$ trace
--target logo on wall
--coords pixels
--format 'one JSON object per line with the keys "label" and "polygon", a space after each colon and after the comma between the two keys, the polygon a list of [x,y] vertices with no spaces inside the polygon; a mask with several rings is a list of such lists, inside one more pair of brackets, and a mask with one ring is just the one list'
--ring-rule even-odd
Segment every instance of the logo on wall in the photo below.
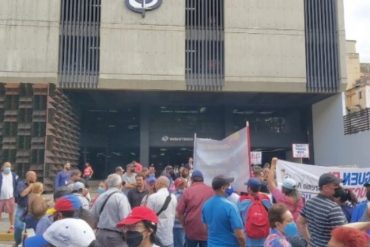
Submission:
{"label": "logo on wall", "polygon": [[144,18],[145,14],[145,11],[150,11],[159,8],[162,3],[162,0],[125,0],[126,6],[131,10],[137,13],[141,13],[143,16]]}

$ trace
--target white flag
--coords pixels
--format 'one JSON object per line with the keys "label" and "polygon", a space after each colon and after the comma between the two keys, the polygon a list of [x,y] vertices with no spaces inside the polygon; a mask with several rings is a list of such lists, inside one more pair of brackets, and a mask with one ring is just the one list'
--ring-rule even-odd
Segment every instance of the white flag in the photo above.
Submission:
{"label": "white flag", "polygon": [[249,136],[248,126],[222,140],[216,140],[200,138],[195,138],[194,143],[194,169],[200,170],[203,174],[205,183],[211,186],[212,179],[218,175],[224,175],[228,177],[232,177],[235,179],[232,185],[235,190],[241,191],[245,191],[246,187],[244,184],[250,176],[249,153]]}

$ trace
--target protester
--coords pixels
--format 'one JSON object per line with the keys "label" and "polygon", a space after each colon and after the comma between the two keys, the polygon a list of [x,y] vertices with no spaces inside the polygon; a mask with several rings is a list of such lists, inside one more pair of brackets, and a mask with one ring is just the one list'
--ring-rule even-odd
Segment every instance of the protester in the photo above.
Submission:
{"label": "protester", "polygon": [[35,232],[39,221],[45,214],[48,208],[48,206],[45,200],[42,196],[36,196],[38,197],[34,197],[27,210],[27,214],[24,218],[24,221],[26,225],[26,229],[32,228]]}
{"label": "protester", "polygon": [[234,180],[234,178],[230,178],[223,175],[213,177],[212,183],[212,187],[215,193],[216,194],[205,202],[202,211],[202,218],[203,222],[206,226],[208,234],[208,240],[207,244],[209,247],[224,246],[224,247],[233,246],[245,247],[246,245],[242,220],[236,206],[225,198],[225,192],[226,190]]}
{"label": "protester", "polygon": [[172,194],[168,191],[169,183],[170,183],[168,178],[164,176],[160,176],[157,180],[155,185],[156,191],[155,193],[149,196],[147,202],[147,206],[156,212],[159,218],[159,222],[157,231],[157,235],[160,239],[164,247],[169,247],[173,246],[174,241],[173,236],[173,229],[175,217],[177,202],[176,196]]}
{"label": "protester", "polygon": [[15,206],[16,188],[18,177],[15,173],[10,170],[12,166],[10,162],[5,162],[2,167],[2,171],[0,174],[0,215],[4,212],[8,213],[9,224],[8,233],[12,233],[14,230],[14,218]]}
{"label": "protester", "polygon": [[126,173],[122,176],[122,181],[123,179],[124,185],[123,191],[127,196],[127,194],[130,189],[134,189],[136,186],[136,178],[135,167],[134,163],[131,163],[127,165]]}
{"label": "protester", "polygon": [[117,228],[122,228],[124,233],[124,237],[126,240],[129,247],[160,247],[155,244],[156,236],[157,225],[159,221],[157,216],[155,212],[149,208],[142,206],[138,206],[140,207],[135,207],[127,217],[123,219],[117,224]]}
{"label": "protester", "polygon": [[55,197],[55,203],[54,208],[53,208],[47,211],[50,211],[38,221],[36,228],[36,234],[41,235],[45,232],[52,223],[58,220],[64,219],[67,218],[73,218],[78,217],[78,214],[81,208],[81,203],[79,199],[74,195],[66,195],[58,198]]}
{"label": "protester", "polygon": [[263,246],[265,240],[269,233],[270,225],[269,227],[268,213],[268,209],[272,207],[269,197],[265,194],[260,192],[262,184],[261,180],[257,178],[251,178],[244,184],[247,185],[248,194],[240,197],[238,205],[242,219],[244,223],[245,228],[245,232],[247,239],[247,246],[254,247],[258,247]]}
{"label": "protester", "polygon": [[88,162],[86,162],[85,165],[83,172],[83,178],[87,181],[91,179],[94,173],[93,169],[92,168],[90,163]]}
{"label": "protester", "polygon": [[294,179],[290,178],[285,178],[283,181],[282,188],[280,191],[278,188],[275,181],[277,158],[273,158],[271,164],[271,168],[268,174],[267,182],[269,191],[271,191],[273,197],[277,203],[281,203],[285,204],[292,214],[293,214],[294,220],[297,220],[298,216],[304,205],[303,198],[299,193],[296,187],[297,183]]}
{"label": "protester", "polygon": [[369,221],[370,219],[370,191],[368,188],[370,188],[370,183],[368,182],[367,181],[364,185],[367,189],[366,198],[367,200],[364,201],[357,204],[352,211],[351,220],[351,222],[362,222]]}
{"label": "protester", "polygon": [[266,239],[264,243],[264,247],[291,247],[291,245],[288,241],[285,235],[285,230],[288,225],[292,223],[294,224],[293,217],[290,211],[284,204],[278,203],[272,206],[269,210],[268,214],[269,222],[271,229],[270,233]]}
{"label": "protester", "polygon": [[[180,221],[178,217],[176,217],[173,229],[174,241],[174,247],[184,247],[185,241],[185,235],[183,226]],[[187,182],[184,178],[180,177],[175,180],[175,186],[176,190],[175,195],[178,202],[182,197]]]}
{"label": "protester", "polygon": [[184,227],[186,238],[186,247],[207,247],[207,232],[203,225],[202,220],[202,212],[203,204],[210,198],[215,194],[212,188],[204,183],[204,178],[202,173],[198,170],[194,170],[191,177],[191,187],[187,188],[180,199],[177,208],[177,215],[179,219],[182,223]]}
{"label": "protester", "polygon": [[156,192],[155,186],[156,182],[156,178],[155,177],[151,175],[145,181],[145,187],[148,192],[143,198],[141,204],[142,205],[146,206],[147,204],[148,199],[150,195]]}
{"label": "protester", "polygon": [[81,207],[84,209],[88,210],[90,207],[89,208],[90,203],[86,196],[88,193],[88,191],[84,184],[81,182],[76,182],[72,184],[72,191],[73,195],[77,196],[81,203]]}
{"label": "protester", "polygon": [[122,177],[124,173],[124,169],[120,166],[117,166],[115,169],[115,173],[121,176]]}
{"label": "protester", "polygon": [[25,216],[27,212],[28,201],[28,197],[32,190],[33,185],[37,180],[37,176],[35,172],[33,171],[28,171],[25,176],[25,180],[19,180],[17,184],[16,191],[16,203],[17,203],[15,215],[14,233],[14,237],[15,243],[16,246],[20,244],[22,240],[22,233],[26,224],[23,221],[23,216]]}
{"label": "protester", "polygon": [[91,200],[91,206],[93,205],[98,197],[107,190],[107,188],[105,182],[100,182],[97,189],[96,188],[96,193],[95,197]]}
{"label": "protester", "polygon": [[351,222],[351,217],[355,204],[356,206],[357,200],[357,199],[355,195],[349,190],[345,190],[344,188],[340,187],[335,192],[334,196],[334,200],[341,208],[346,218],[347,222]]}
{"label": "protester", "polygon": [[259,179],[261,183],[261,185],[260,192],[264,193],[269,194],[270,192],[267,186],[267,184],[265,180],[265,174],[263,170],[260,166],[256,165],[254,165],[253,168],[253,177]]}
{"label": "protester", "polygon": [[307,202],[297,220],[297,225],[301,234],[310,245],[320,247],[326,247],[330,239],[330,234],[333,229],[346,223],[346,219],[340,207],[333,201],[333,197],[340,184],[341,180],[332,174],[330,173],[325,173],[320,176],[318,184],[320,192],[317,196],[307,201]]}
{"label": "protester", "polygon": [[136,183],[136,188],[134,188],[128,191],[127,196],[129,202],[132,209],[133,208],[141,205],[142,200],[148,193],[148,192],[145,187],[144,179],[143,175],[139,174],[137,174],[135,178]]}
{"label": "protester", "polygon": [[97,228],[96,235],[97,241],[105,246],[114,247],[119,247],[127,245],[122,238],[121,233],[116,226],[119,221],[127,216],[131,210],[130,205],[126,196],[126,195],[121,192],[122,186],[122,178],[117,174],[110,174],[107,179],[106,182],[108,190],[100,195],[97,199],[91,210],[92,215],[97,223]]}
{"label": "protester", "polygon": [[184,179],[186,180],[186,187],[190,187],[191,184],[190,169],[189,165],[185,165],[185,167],[184,165],[180,171],[180,176]]}
{"label": "protester", "polygon": [[329,241],[327,246],[330,247],[368,247],[369,245],[369,238],[364,231],[350,227],[342,226],[343,227],[338,227],[333,230],[332,229],[331,236],[330,241]]}
{"label": "protester", "polygon": [[56,176],[55,178],[54,189],[56,190],[61,187],[67,185],[70,179],[70,172],[71,166],[69,162],[68,162],[64,164],[63,170],[59,171]]}
{"label": "protester", "polygon": [[49,246],[62,247],[93,247],[97,246],[95,243],[95,235],[93,230],[84,220],[78,219],[69,218],[67,219],[63,219],[53,223],[42,235],[36,235],[25,240],[25,247],[45,247]]}
{"label": "protester", "polygon": [[85,179],[84,181],[81,177],[81,171],[78,169],[74,169],[70,171],[70,178],[68,182],[68,186],[71,186],[72,189],[74,183],[77,182],[83,182],[85,185]]}

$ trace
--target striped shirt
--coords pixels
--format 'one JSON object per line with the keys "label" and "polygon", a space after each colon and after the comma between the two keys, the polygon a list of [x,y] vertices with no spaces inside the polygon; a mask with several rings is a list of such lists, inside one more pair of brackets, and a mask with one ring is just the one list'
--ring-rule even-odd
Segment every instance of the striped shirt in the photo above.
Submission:
{"label": "striped shirt", "polygon": [[301,214],[306,220],[308,224],[308,229],[310,233],[310,243],[312,247],[326,247],[330,239],[331,235],[331,231],[336,227],[347,223],[346,219],[340,207],[333,201],[329,198],[319,194],[319,195],[307,201],[306,205],[301,212]]}

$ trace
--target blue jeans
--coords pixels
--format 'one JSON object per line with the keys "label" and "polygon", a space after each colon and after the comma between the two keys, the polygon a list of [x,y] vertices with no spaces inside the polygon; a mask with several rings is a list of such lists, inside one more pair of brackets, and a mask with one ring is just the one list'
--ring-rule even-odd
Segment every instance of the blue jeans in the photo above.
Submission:
{"label": "blue jeans", "polygon": [[26,208],[21,207],[17,205],[15,215],[14,234],[14,239],[17,245],[21,244],[22,240],[22,235],[25,227],[25,223],[22,221],[22,217],[25,213],[26,212]]}
{"label": "blue jeans", "polygon": [[265,243],[266,238],[260,239],[254,239],[247,237],[246,246],[249,247],[263,247],[264,245],[264,241]]}
{"label": "blue jeans", "polygon": [[174,247],[184,247],[185,245],[185,236],[184,229],[182,228],[173,228],[174,243]]}
{"label": "blue jeans", "polygon": [[207,241],[195,240],[190,239],[186,237],[186,247],[207,247]]}

